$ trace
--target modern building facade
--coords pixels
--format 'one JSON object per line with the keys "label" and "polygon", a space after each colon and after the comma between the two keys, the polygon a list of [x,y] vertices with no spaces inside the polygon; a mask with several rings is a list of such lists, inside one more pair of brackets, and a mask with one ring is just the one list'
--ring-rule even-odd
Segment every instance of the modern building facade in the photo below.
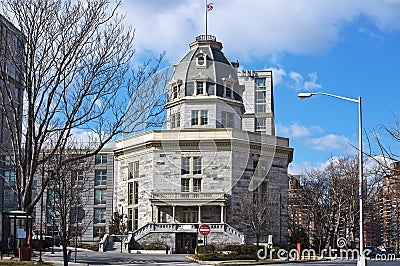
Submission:
{"label": "modern building facade", "polygon": [[12,147],[10,141],[10,134],[16,134],[15,128],[22,128],[22,114],[23,92],[21,77],[23,70],[22,66],[23,58],[23,40],[21,32],[4,17],[0,14],[0,98],[1,106],[5,107],[0,110],[0,193],[0,224],[2,220],[2,212],[8,212],[17,209],[17,199],[15,191],[15,182],[16,170],[12,159],[13,157]]}
{"label": "modern building facade", "polygon": [[305,205],[301,198],[303,193],[299,175],[290,175],[289,178],[288,203],[288,234],[290,239],[295,242],[290,244],[296,244],[298,240],[298,235],[303,234],[307,236],[309,244],[312,245],[313,240],[313,236],[315,233],[315,224],[313,220],[313,216],[309,206]]}
{"label": "modern building facade", "polygon": [[392,162],[391,167],[390,174],[384,177],[383,184],[380,189],[379,198],[379,207],[380,212],[379,214],[382,220],[381,223],[381,237],[382,244],[386,247],[394,248],[397,255],[400,250],[400,162]]}
{"label": "modern building facade", "polygon": [[[78,242],[92,243],[97,242],[104,233],[108,231],[109,224],[113,216],[114,180],[114,157],[112,148],[105,148],[95,156],[85,159],[81,166],[73,167],[58,172],[53,171],[52,165],[50,163],[44,173],[46,178],[49,174],[53,181],[49,183],[43,195],[43,209],[40,200],[37,204],[35,210],[35,234],[40,234],[40,225],[42,222],[42,231],[43,235],[52,236],[58,236],[60,229],[60,215],[67,216],[69,235],[70,237],[78,234]],[[37,184],[41,187],[41,173],[38,173]],[[69,197],[68,201],[64,202],[60,200],[60,197]]]}
{"label": "modern building facade", "polygon": [[[266,242],[267,235],[272,233],[275,244],[283,245],[287,244],[287,193],[288,183],[287,166],[291,162],[293,150],[289,146],[289,139],[274,136],[272,89],[271,71],[252,71],[250,76],[237,69],[237,63],[232,64],[222,52],[222,44],[212,36],[199,36],[190,46],[190,50],[175,67],[173,75],[167,88],[168,98],[165,106],[167,113],[167,129],[152,131],[117,141],[115,151],[116,168],[115,201],[115,210],[126,215],[130,234],[129,241],[138,245],[155,242],[171,247],[177,252],[193,252],[197,243],[202,243],[203,239],[198,233],[198,226],[203,223],[209,224],[211,228],[208,243],[220,244],[253,242],[254,238],[246,227],[240,222],[241,204],[243,196],[254,190],[262,190],[268,194],[270,202],[281,203],[282,208],[273,208],[273,222],[260,240]],[[265,121],[261,126],[259,121],[262,117]]]}

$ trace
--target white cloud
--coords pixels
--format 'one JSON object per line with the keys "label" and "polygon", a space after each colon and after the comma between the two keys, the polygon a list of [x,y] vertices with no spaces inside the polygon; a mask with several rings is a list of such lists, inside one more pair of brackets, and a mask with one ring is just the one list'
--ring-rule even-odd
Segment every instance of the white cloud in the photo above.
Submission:
{"label": "white cloud", "polygon": [[[208,13],[208,33],[217,36],[218,40],[226,44],[227,55],[234,55],[233,62],[237,59],[244,61],[263,56],[269,56],[286,53],[301,54],[317,54],[325,52],[335,46],[337,42],[342,41],[340,34],[343,28],[357,20],[361,16],[367,20],[371,26],[381,31],[400,31],[400,8],[399,1],[391,0],[327,0],[323,1],[317,0],[272,0],[268,1],[256,0],[250,0],[245,2],[241,0],[215,1],[214,9]],[[152,50],[158,52],[166,50],[170,59],[176,62],[188,49],[188,43],[194,40],[195,36],[205,33],[204,16],[205,12],[204,1],[180,0],[165,1],[161,0],[143,1],[139,0],[124,1],[120,12],[126,15],[126,23],[137,29],[135,48],[140,52]]]}
{"label": "white cloud", "polygon": [[289,165],[288,169],[288,173],[294,175],[300,175],[304,174],[308,171],[315,169],[316,170],[323,170],[327,165],[329,161],[323,162],[317,162],[319,161],[313,162],[306,161],[303,161],[299,162],[293,162],[290,164]]}
{"label": "white cloud", "polygon": [[272,70],[273,76],[273,81],[274,85],[276,85],[282,83],[284,79],[287,75],[287,74],[284,68],[280,67],[272,67],[270,68],[265,68]]}
{"label": "white cloud", "polygon": [[306,137],[310,135],[310,133],[309,129],[302,125],[297,123],[294,123],[289,126],[285,126],[280,124],[277,124],[276,127],[278,135],[284,136],[292,138],[301,137]]}
{"label": "white cloud", "polygon": [[322,151],[327,151],[341,149],[345,148],[351,143],[349,139],[342,135],[341,136],[332,134],[328,134],[328,135],[318,138],[311,138],[305,141],[309,148]]}
{"label": "white cloud", "polygon": [[307,90],[321,89],[319,88],[323,87],[319,84],[317,82],[318,77],[316,72],[308,74],[310,80],[305,82],[304,84],[304,88]]}

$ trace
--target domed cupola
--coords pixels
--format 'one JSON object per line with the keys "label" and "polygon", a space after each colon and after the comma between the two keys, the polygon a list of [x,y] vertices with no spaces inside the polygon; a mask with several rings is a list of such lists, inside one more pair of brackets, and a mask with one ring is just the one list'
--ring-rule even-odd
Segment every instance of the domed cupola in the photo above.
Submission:
{"label": "domed cupola", "polygon": [[190,45],[190,50],[175,67],[174,72],[167,88],[168,95],[165,107],[167,110],[168,128],[219,128],[223,127],[232,128],[241,128],[241,121],[243,109],[242,94],[237,75],[237,70],[227,58],[222,51],[222,43],[216,41],[216,37],[209,35],[200,35]]}

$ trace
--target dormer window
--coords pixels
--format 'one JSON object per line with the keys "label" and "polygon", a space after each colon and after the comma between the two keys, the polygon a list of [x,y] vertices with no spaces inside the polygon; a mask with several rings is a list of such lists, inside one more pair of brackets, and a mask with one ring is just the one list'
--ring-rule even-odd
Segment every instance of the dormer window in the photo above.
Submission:
{"label": "dormer window", "polygon": [[207,82],[208,78],[200,73],[197,76],[193,77],[194,84],[195,86],[193,95],[195,96],[198,95],[208,95],[207,86]]}
{"label": "dormer window", "polygon": [[200,52],[196,54],[196,66],[200,68],[205,68],[207,65],[207,56],[204,52],[200,50]]}
{"label": "dormer window", "polygon": [[204,86],[204,82],[202,81],[197,81],[196,84],[196,95],[204,95],[205,93]]}
{"label": "dormer window", "polygon": [[170,91],[169,96],[171,100],[173,100],[179,98],[180,94],[181,87],[182,81],[180,80],[173,80],[170,84]]}
{"label": "dormer window", "polygon": [[200,56],[200,58],[199,56],[197,60],[199,60],[197,62],[199,66],[203,66],[205,64],[205,60],[204,56]]}
{"label": "dormer window", "polygon": [[236,81],[233,79],[231,75],[230,75],[226,78],[222,78],[223,83],[224,87],[224,97],[229,98],[233,98],[233,94],[232,89],[233,88]]}

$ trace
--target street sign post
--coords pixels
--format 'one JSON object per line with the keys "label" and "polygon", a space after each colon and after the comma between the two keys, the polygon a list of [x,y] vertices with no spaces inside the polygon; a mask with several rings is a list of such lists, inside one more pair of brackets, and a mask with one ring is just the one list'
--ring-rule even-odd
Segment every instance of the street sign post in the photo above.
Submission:
{"label": "street sign post", "polygon": [[204,258],[206,255],[206,249],[207,239],[207,235],[210,233],[211,229],[210,231],[210,226],[207,224],[202,224],[200,225],[198,230],[201,235],[203,235],[204,239],[203,242]]}

